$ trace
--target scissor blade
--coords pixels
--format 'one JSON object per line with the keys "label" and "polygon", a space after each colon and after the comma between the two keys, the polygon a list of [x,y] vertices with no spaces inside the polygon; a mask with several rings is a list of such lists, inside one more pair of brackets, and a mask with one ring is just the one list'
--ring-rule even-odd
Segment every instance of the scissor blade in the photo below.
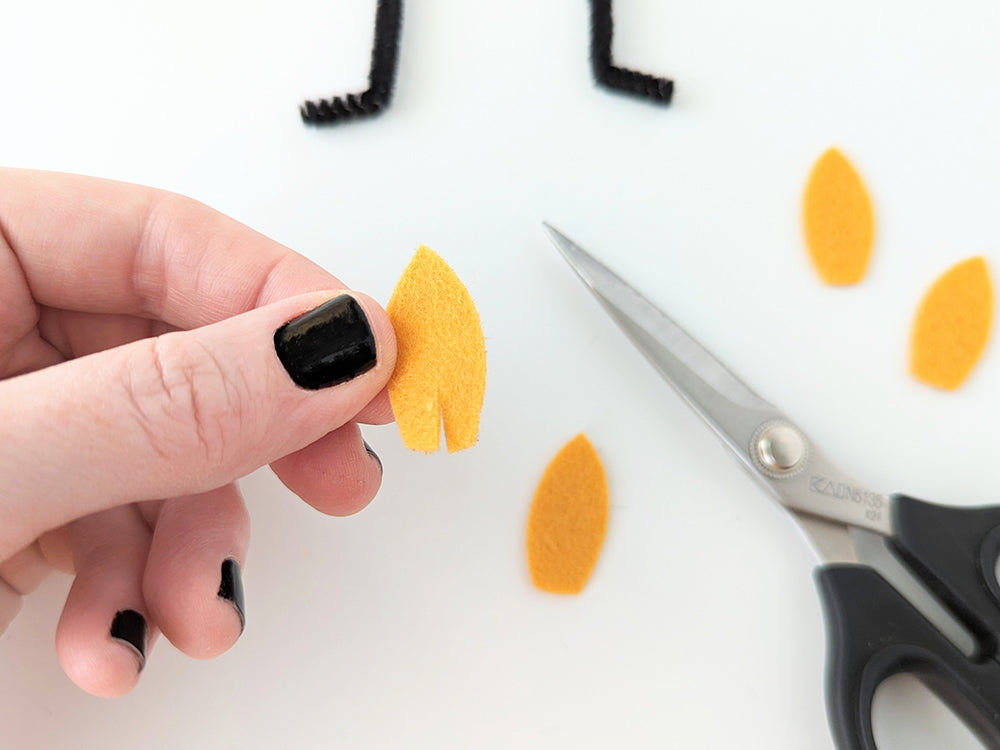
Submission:
{"label": "scissor blade", "polygon": [[[553,243],[619,326],[671,386],[718,435],[749,473],[782,504],[796,512],[870,530],[886,536],[892,533],[892,522],[888,496],[872,491],[838,470],[815,449],[802,431],[777,408],[759,396],[675,322],[603,264],[548,224],[543,224]],[[764,466],[761,452],[775,427],[791,433],[797,456],[790,467],[773,470]],[[840,559],[839,552],[831,553],[825,544],[818,544],[819,553]]]}
{"label": "scissor blade", "polygon": [[762,422],[783,417],[777,409],[760,397],[670,318],[603,264],[548,224],[543,224],[553,243],[615,321],[664,378],[678,393],[719,435],[740,458],[748,463],[747,448],[755,430]]}

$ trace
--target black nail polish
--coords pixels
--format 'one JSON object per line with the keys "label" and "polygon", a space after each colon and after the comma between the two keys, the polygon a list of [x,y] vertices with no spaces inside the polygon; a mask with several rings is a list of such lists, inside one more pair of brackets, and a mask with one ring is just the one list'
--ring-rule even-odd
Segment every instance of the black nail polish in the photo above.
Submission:
{"label": "black nail polish", "polygon": [[238,564],[233,558],[228,558],[222,562],[220,586],[217,595],[231,604],[238,614],[241,624],[241,634],[245,626],[246,621],[245,614],[244,594],[240,569]]}
{"label": "black nail polish", "polygon": [[376,363],[376,345],[369,323],[359,303],[351,295],[343,294],[292,320],[277,329],[273,338],[278,358],[295,383],[303,388],[315,390],[343,383],[373,368]]}
{"label": "black nail polish", "polygon": [[366,451],[371,457],[375,459],[378,464],[381,473],[383,470],[383,465],[381,460],[378,455],[367,442],[368,441],[363,440],[363,444]]}
{"label": "black nail polish", "polygon": [[139,660],[139,672],[143,669],[145,662],[146,636],[146,622],[142,614],[130,609],[118,611],[115,615],[110,630],[111,637],[120,641],[134,650]]}

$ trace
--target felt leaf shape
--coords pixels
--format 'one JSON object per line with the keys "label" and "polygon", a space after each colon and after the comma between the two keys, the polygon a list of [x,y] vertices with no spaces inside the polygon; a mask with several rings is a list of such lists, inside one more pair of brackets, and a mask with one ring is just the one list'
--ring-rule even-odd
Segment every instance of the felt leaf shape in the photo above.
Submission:
{"label": "felt leaf shape", "polygon": [[910,371],[917,380],[942,389],[954,390],[964,381],[980,357],[988,339],[993,313],[993,291],[988,271],[984,258],[977,256],[958,263],[942,274],[928,290],[920,303],[914,320],[910,345]]}
{"label": "felt leaf shape", "polygon": [[542,591],[574,595],[582,590],[598,558],[606,532],[608,511],[608,493],[603,466],[595,450],[583,434],[579,434],[566,444],[548,465],[536,490],[529,514],[526,537],[527,560],[533,584]]}
{"label": "felt leaf shape", "polygon": [[816,162],[806,184],[802,205],[802,219],[806,246],[812,263],[822,280],[829,285],[850,285],[860,281],[867,267],[873,242],[874,226],[872,206],[863,182],[849,161],[836,148],[829,148]]}
{"label": "felt leaf shape", "polygon": [[442,419],[447,449],[450,453],[470,447],[476,442],[485,386],[486,364],[484,339],[479,318],[469,293],[450,267],[433,251],[422,245],[417,250],[397,283],[386,308],[395,331],[397,346],[397,362],[388,386],[388,392],[402,441],[411,450],[431,452],[438,450]]}

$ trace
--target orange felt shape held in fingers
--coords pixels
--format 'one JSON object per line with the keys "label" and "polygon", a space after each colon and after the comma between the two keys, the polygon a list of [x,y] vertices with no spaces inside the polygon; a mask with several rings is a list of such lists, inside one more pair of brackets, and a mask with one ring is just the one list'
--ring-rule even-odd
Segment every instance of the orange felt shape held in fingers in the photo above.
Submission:
{"label": "orange felt shape held in fingers", "polygon": [[910,370],[914,377],[927,384],[948,390],[956,389],[966,378],[978,360],[987,342],[993,314],[993,294],[987,267],[983,257],[973,257],[957,264],[940,276],[925,294],[914,320],[910,345]]}
{"label": "orange felt shape held in fingers", "polygon": [[485,344],[478,315],[467,290],[449,266],[429,248],[420,246],[405,269],[392,294],[386,309],[395,331],[398,352],[395,369],[388,385],[388,393],[402,441],[411,450],[431,452],[438,450],[442,420],[448,452],[470,448],[476,441],[485,388],[486,365]]}
{"label": "orange felt shape held in fingers", "polygon": [[584,435],[579,434],[564,446],[548,465],[536,490],[529,514],[526,537],[527,560],[533,584],[541,590],[552,593],[575,594],[581,592],[597,561],[607,528],[608,508],[608,492],[604,471],[597,453]]}
{"label": "orange felt shape held in fingers", "polygon": [[861,179],[849,161],[836,148],[830,148],[818,159],[808,179],[802,201],[802,219],[805,241],[811,261],[822,280],[830,285],[850,285],[860,281],[866,270],[873,242],[874,222],[870,200]]}

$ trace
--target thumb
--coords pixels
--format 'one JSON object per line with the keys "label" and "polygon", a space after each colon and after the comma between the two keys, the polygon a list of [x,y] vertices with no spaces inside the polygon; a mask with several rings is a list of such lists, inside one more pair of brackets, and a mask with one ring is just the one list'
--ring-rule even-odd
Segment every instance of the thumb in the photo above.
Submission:
{"label": "thumb", "polygon": [[351,419],[384,388],[395,364],[395,340],[386,313],[372,299],[352,293],[322,292],[293,297],[195,330],[169,333],[70,361],[0,383],[0,512],[0,561],[45,531],[85,514],[127,502],[190,494],[218,487],[308,445]]}

